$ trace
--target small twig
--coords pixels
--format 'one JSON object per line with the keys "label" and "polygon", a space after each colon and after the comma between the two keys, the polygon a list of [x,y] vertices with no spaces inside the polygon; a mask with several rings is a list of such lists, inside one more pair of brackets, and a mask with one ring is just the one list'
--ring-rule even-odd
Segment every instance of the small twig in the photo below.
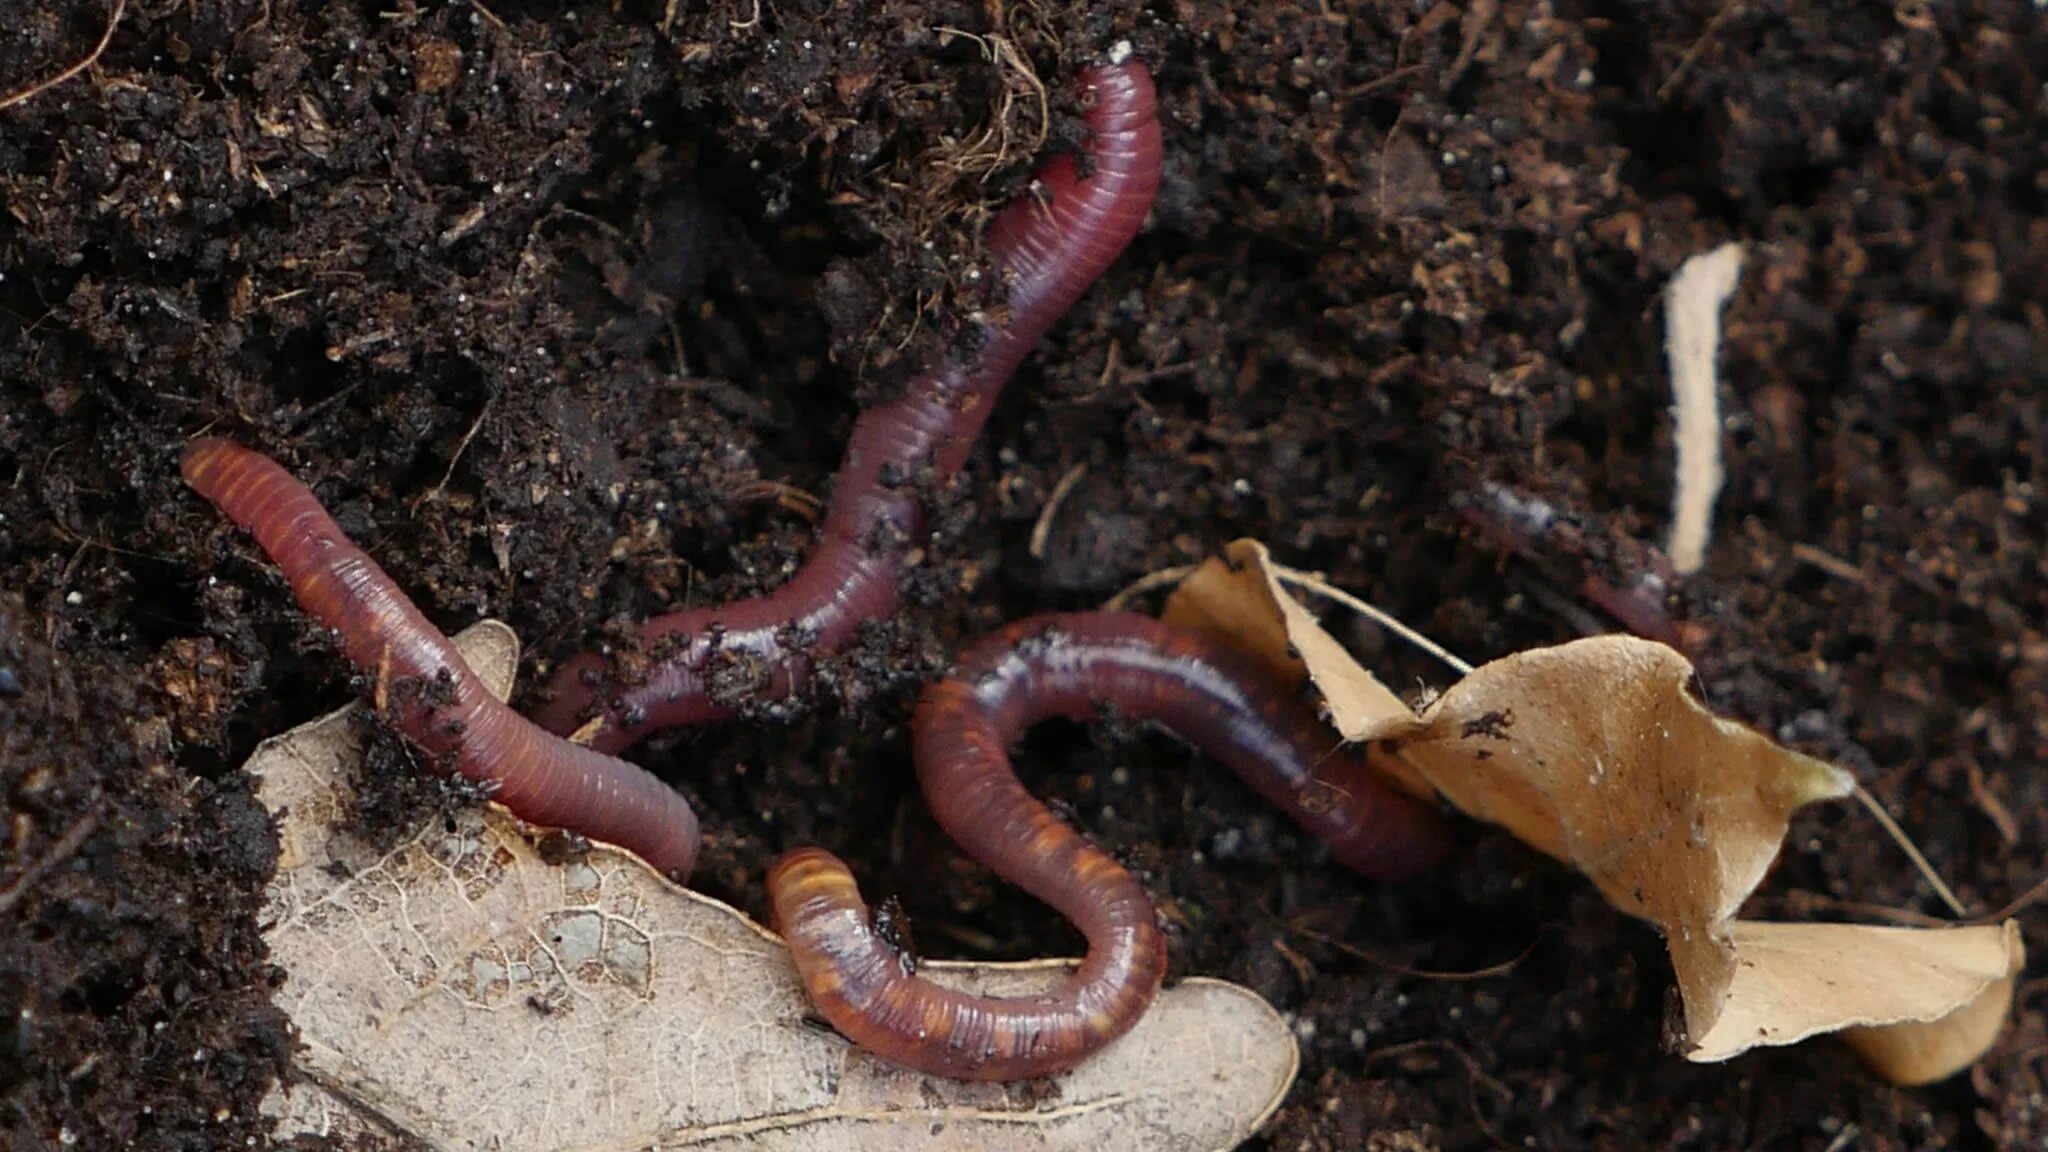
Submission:
{"label": "small twig", "polygon": [[95,64],[107,48],[125,12],[126,0],[114,0],[106,28],[97,44],[85,57],[54,76],[0,98],[0,110],[15,106],[68,81]]}
{"label": "small twig", "polygon": [[1043,558],[1054,520],[1070,493],[1087,472],[1086,461],[1073,465],[1056,484],[1034,526],[1029,539],[1028,553],[1032,559],[1039,560]]}
{"label": "small twig", "polygon": [[318,417],[330,408],[340,403],[361,387],[370,378],[364,374],[355,378],[331,395],[315,403],[300,414],[290,427],[289,435],[296,438]]}
{"label": "small twig", "polygon": [[1473,61],[1488,28],[1497,14],[1498,0],[1473,0],[1461,19],[1461,46],[1456,57],[1439,81],[1440,91],[1448,93],[1454,89]]}
{"label": "small twig", "polygon": [[99,804],[96,800],[90,808],[73,822],[48,853],[21,873],[4,891],[0,891],[0,915],[6,914],[27,892],[37,882],[78,851],[96,828],[100,818]]}
{"label": "small twig", "polygon": [[1469,982],[1495,978],[1507,974],[1527,960],[1544,937],[1540,931],[1519,954],[1508,960],[1480,969],[1469,971],[1442,971],[1418,969],[1394,962],[1365,949],[1312,928],[1296,925],[1290,930],[1378,967],[1402,975],[1423,980],[1445,982]]}
{"label": "small twig", "polygon": [[494,13],[479,0],[470,0],[471,7],[485,20],[497,29],[501,35],[510,36],[509,29],[503,20]]}
{"label": "small twig", "polygon": [[434,487],[415,501],[412,507],[414,513],[425,503],[439,498],[445,490],[457,465],[478,432],[497,394],[493,391],[488,393],[475,419],[460,441],[441,478]]}
{"label": "small twig", "polygon": [[[1472,673],[1474,666],[1385,611],[1326,582],[1317,575],[1276,564],[1269,564],[1269,572],[1282,583],[1315,592],[1377,623],[1462,675]],[[1135,597],[1161,587],[1179,583],[1195,572],[1198,566],[1187,565],[1160,570],[1146,575],[1119,591],[1103,604],[1104,610],[1118,610]]]}
{"label": "small twig", "polygon": [[1859,784],[1854,792],[1857,798],[1908,856],[1923,877],[1958,919],[1967,918],[1968,912],[1949,887],[1876,797]]}
{"label": "small twig", "polygon": [[1866,582],[1862,570],[1823,550],[1802,542],[1794,542],[1789,550],[1794,558],[1838,579],[1863,586]]}
{"label": "small twig", "polygon": [[2016,819],[2005,805],[1992,791],[1982,769],[1975,761],[1971,760],[1966,765],[1966,780],[1972,800],[1994,826],[2008,847],[2016,846],[2021,838],[2021,830]]}
{"label": "small twig", "polygon": [[1821,892],[1805,889],[1795,889],[1782,894],[1756,897],[1755,907],[1760,914],[1767,911],[1786,919],[1801,920],[1818,919],[1823,912],[1834,918],[1857,918],[1917,927],[1939,928],[1955,926],[1954,920],[1921,912],[1865,901],[1843,899]]}
{"label": "small twig", "polygon": [[1517,1147],[1504,1139],[1485,1118],[1479,1106],[1477,1091],[1481,1085],[1493,1091],[1506,1105],[1514,1102],[1514,1093],[1509,1087],[1485,1071],[1476,1058],[1454,1043],[1438,1039],[1426,1039],[1389,1046],[1367,1054],[1365,1061],[1366,1067],[1386,1058],[1434,1049],[1450,1052],[1461,1060],[1468,1074],[1468,1105],[1475,1123],[1482,1133],[1498,1147],[1507,1148]]}
{"label": "small twig", "polygon": [[1273,948],[1294,970],[1299,981],[1305,986],[1311,983],[1315,973],[1315,967],[1313,963],[1287,944],[1283,937],[1275,937],[1271,943]]}
{"label": "small twig", "polygon": [[793,485],[770,480],[757,480],[740,487],[733,496],[736,501],[746,502],[773,499],[777,506],[813,524],[817,522],[823,503],[816,495]]}
{"label": "small twig", "polygon": [[1673,88],[1682,80],[1694,64],[1701,53],[1731,15],[1740,10],[1741,5],[1734,0],[1730,0],[1718,10],[1681,58],[1670,76],[1661,83],[1656,93],[1656,100],[1660,103],[1667,101]]}
{"label": "small twig", "polygon": [[2010,918],[2018,913],[2048,897],[2048,876],[2045,876],[2024,893],[1997,911],[1986,916],[1978,918],[1978,922],[1987,923],[1998,923]]}

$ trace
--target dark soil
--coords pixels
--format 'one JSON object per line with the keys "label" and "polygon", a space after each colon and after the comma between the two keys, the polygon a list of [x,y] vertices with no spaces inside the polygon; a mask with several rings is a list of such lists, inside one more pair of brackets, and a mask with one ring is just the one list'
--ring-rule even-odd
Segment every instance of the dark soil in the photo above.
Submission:
{"label": "dark soil", "polygon": [[[1508,4],[749,2],[658,4],[130,3],[93,68],[0,112],[0,1074],[0,1147],[240,1149],[267,1139],[254,1106],[290,1054],[254,916],[274,846],[238,765],[260,739],[349,699],[353,678],[249,543],[177,482],[178,447],[203,428],[232,434],[285,460],[444,627],[499,615],[529,643],[529,675],[655,609],[771,588],[792,571],[860,400],[896,387],[974,307],[979,225],[1077,125],[1061,79],[1120,37],[1156,66],[1171,158],[1152,226],[1012,385],[912,579],[915,605],[839,662],[804,716],[657,739],[635,753],[697,799],[713,838],[699,885],[759,912],[766,863],[806,842],[845,853],[872,894],[899,893],[927,953],[1009,958],[1069,952],[1076,941],[1053,915],[961,863],[921,815],[902,733],[917,686],[961,639],[1035,610],[1093,605],[1131,579],[1254,535],[1477,660],[1611,626],[1580,593],[1588,575],[1621,582],[1665,528],[1673,477],[1659,291],[1685,257],[1734,237],[1753,244],[1724,356],[1729,480],[1708,571],[1682,587],[1707,696],[1718,709],[1856,769],[1977,912],[2005,906],[2048,870],[2048,26],[2031,2]],[[1175,970],[1243,981],[1298,1020],[1305,1074],[1264,1148],[2038,1148],[2048,1145],[2048,983],[2032,965],[2013,1030],[1975,1071],[1924,1091],[1888,1088],[1830,1042],[1695,1067],[1659,1049],[1671,976],[1659,941],[1563,870],[1487,833],[1429,883],[1372,887],[1338,872],[1224,772],[1164,740],[1057,727],[1026,741],[1028,778],[1143,873],[1176,929]],[[1940,906],[1864,814],[1843,806],[1802,818],[1765,912],[1812,917]],[[107,23],[106,4],[7,1],[0,10],[0,93],[19,90],[87,55]],[[1456,511],[1489,482],[1516,485],[1581,518],[1582,534],[1515,554]],[[1442,683],[1443,673],[1364,628],[1348,638],[1396,684]],[[1085,464],[1035,557],[1028,542],[1060,479]],[[1000,36],[1052,92],[982,52]],[[2028,946],[2048,958],[2048,919],[2030,911]]]}

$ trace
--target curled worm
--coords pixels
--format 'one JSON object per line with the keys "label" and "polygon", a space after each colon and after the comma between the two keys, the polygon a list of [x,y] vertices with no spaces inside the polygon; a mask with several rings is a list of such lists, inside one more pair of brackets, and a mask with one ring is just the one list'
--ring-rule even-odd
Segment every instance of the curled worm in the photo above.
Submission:
{"label": "curled worm", "polygon": [[1038,172],[1033,189],[991,223],[987,245],[1009,284],[1007,320],[988,327],[971,363],[954,357],[912,382],[898,399],[865,410],[856,422],[818,543],[806,564],[782,588],[762,598],[657,617],[643,625],[639,638],[658,659],[645,680],[604,695],[603,658],[589,652],[565,662],[551,681],[549,700],[534,716],[546,728],[565,735],[602,721],[578,736],[597,749],[615,753],[656,730],[728,718],[733,710],[714,700],[708,687],[714,660],[740,661],[764,672],[754,699],[778,699],[795,692],[810,670],[800,646],[812,652],[837,648],[863,621],[890,617],[897,609],[900,559],[922,531],[923,514],[914,485],[953,476],[964,463],[1002,388],[1029,350],[1128,245],[1149,212],[1160,178],[1162,150],[1153,83],[1143,64],[1132,62],[1083,70],[1079,77],[1089,137],[1085,177],[1073,156],[1056,157]]}
{"label": "curled worm", "polygon": [[687,879],[699,851],[699,822],[686,800],[660,780],[633,765],[558,738],[533,724],[493,697],[448,638],[431,624],[389,576],[342,532],[309,489],[273,460],[227,439],[209,438],[189,444],[180,463],[185,481],[246,531],[282,571],[302,609],[339,637],[345,655],[362,675],[375,679],[378,697],[396,709],[397,728],[428,756],[466,779],[490,785],[493,798],[527,823],[564,828],[628,849],[677,881]]}
{"label": "curled worm", "polygon": [[823,849],[801,849],[778,859],[769,879],[774,913],[815,1006],[844,1036],[882,1057],[933,1075],[992,1081],[1047,1076],[1069,1069],[1132,1027],[1156,994],[1165,971],[1165,946],[1149,897],[1133,876],[1027,792],[1014,774],[1006,749],[1030,726],[1048,717],[1090,718],[1101,708],[1162,726],[1230,767],[1306,830],[1328,843],[1341,863],[1370,876],[1415,872],[1436,860],[1444,840],[1436,814],[1379,780],[1355,749],[1334,748],[1335,736],[1304,701],[1279,689],[1262,670],[1213,640],[1135,614],[1085,613],[1028,618],[984,638],[962,655],[956,673],[927,690],[914,718],[913,747],[921,788],[940,825],[970,856],[1064,914],[1088,939],[1086,960],[1056,989],[1038,997],[1003,999],[969,995],[923,980],[874,927],[847,868]]}

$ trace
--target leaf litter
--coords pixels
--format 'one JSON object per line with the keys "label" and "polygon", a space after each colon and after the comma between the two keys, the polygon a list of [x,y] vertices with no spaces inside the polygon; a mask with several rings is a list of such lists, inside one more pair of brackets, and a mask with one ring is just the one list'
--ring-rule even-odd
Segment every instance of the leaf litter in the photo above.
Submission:
{"label": "leaf litter", "polygon": [[1625,635],[1604,635],[1514,654],[1472,670],[1417,712],[1354,660],[1283,587],[1263,545],[1242,539],[1189,575],[1166,604],[1168,621],[1221,634],[1289,678],[1313,682],[1343,740],[1370,743],[1373,762],[1417,794],[1442,799],[1584,873],[1616,908],[1653,923],[1666,937],[1683,1005],[1683,1053],[1697,1063],[1725,1060],[1747,1050],[1838,1033],[1883,1076],[1900,1084],[1933,1083],[1967,1067],[1991,1046],[2007,1021],[2024,955],[2018,922],[1925,929],[1850,924],[1750,922],[1735,918],[1779,854],[1796,810],[1856,792],[1854,776],[1711,713],[1694,697],[1691,662],[1666,645]]}
{"label": "leaf litter", "polygon": [[[1218,981],[1192,978],[1164,991],[1132,1033],[1068,1075],[1029,1085],[970,1084],[915,1075],[860,1052],[815,1022],[782,941],[729,906],[671,884],[630,854],[597,844],[571,863],[546,863],[531,831],[495,805],[477,805],[382,852],[341,831],[353,769],[364,753],[355,704],[263,743],[247,765],[280,829],[280,866],[267,892],[266,940],[287,977],[276,998],[301,1034],[294,1079],[265,1101],[282,1137],[362,1138],[441,1150],[632,1152],[686,1148],[912,1152],[916,1149],[1230,1149],[1257,1130],[1283,1099],[1298,1069],[1298,1048],[1283,1018],[1252,992]],[[999,996],[1027,995],[1057,983],[1072,961],[1018,964],[928,963],[919,969],[937,982]],[[500,699],[510,693],[519,647],[508,627],[486,620],[455,638],[466,658]]]}

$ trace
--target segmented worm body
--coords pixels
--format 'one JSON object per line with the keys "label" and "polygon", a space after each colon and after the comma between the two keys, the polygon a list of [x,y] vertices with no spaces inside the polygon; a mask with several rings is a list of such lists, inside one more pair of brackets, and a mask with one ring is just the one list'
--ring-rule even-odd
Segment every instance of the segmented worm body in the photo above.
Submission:
{"label": "segmented worm body", "polygon": [[[221,439],[193,443],[182,462],[187,481],[248,531],[284,572],[302,608],[340,636],[347,657],[396,705],[399,729],[443,765],[491,786],[516,816],[629,848],[669,875],[686,879],[699,847],[698,823],[684,799],[652,776],[609,755],[657,729],[729,717],[707,688],[716,661],[737,661],[760,670],[759,700],[790,695],[810,672],[805,654],[840,645],[862,621],[894,615],[901,556],[923,530],[918,487],[959,471],[1004,384],[1033,345],[1126,247],[1146,217],[1160,178],[1161,142],[1150,75],[1132,61],[1083,71],[1087,169],[1065,156],[1042,168],[1033,191],[991,224],[989,247],[1009,283],[1009,318],[988,327],[974,359],[949,361],[857,420],[816,551],[788,585],[765,598],[655,618],[641,632],[658,662],[647,680],[602,694],[603,660],[589,653],[563,666],[536,727],[496,702],[450,644],[322,510],[313,494],[268,458]],[[1221,643],[1136,615],[1093,613],[1030,618],[978,641],[920,701],[912,730],[918,780],[941,826],[972,857],[1068,916],[1089,940],[1085,962],[1056,989],[1040,997],[997,999],[965,995],[928,982],[877,932],[847,868],[825,851],[804,848],[779,859],[770,876],[772,905],[815,1005],[846,1037],[885,1058],[935,1075],[992,1081],[1049,1075],[1072,1067],[1132,1027],[1160,988],[1167,956],[1150,898],[1132,875],[1026,792],[1010,766],[1008,747],[1046,717],[1092,718],[1102,709],[1162,726],[1230,767],[1352,868],[1375,877],[1415,872],[1437,858],[1444,835],[1434,813],[1384,783],[1296,696]],[[596,718],[586,746],[559,738]]]}
{"label": "segmented worm body", "polygon": [[[1705,635],[1698,623],[1675,619],[1669,607],[1680,578],[1662,551],[1622,535],[1594,532],[1576,515],[1535,494],[1492,480],[1481,480],[1473,490],[1456,493],[1452,502],[1464,519],[1502,547],[1558,569],[1568,581],[1573,565],[1579,570],[1577,594],[1606,613],[1633,634],[1683,650],[1696,648]],[[1609,579],[1605,571],[1620,573],[1619,583]]]}
{"label": "segmented worm body", "polygon": [[309,489],[269,458],[226,439],[194,441],[183,454],[181,469],[186,482],[244,529],[282,571],[302,609],[338,636],[347,658],[361,674],[374,680],[380,700],[396,710],[396,727],[438,764],[492,788],[493,798],[527,822],[572,830],[635,852],[657,869],[681,881],[691,872],[699,849],[699,823],[685,798],[637,766],[563,740],[538,727],[493,697],[448,638],[430,623],[389,576],[342,532]]}
{"label": "segmented worm body", "polygon": [[1089,137],[1085,176],[1073,156],[1059,156],[1039,171],[1033,189],[990,224],[988,247],[1008,282],[1008,319],[987,328],[971,362],[955,358],[912,382],[898,399],[867,409],[857,420],[817,544],[807,563],[782,588],[760,599],[660,616],[644,624],[639,638],[658,661],[643,682],[606,689],[603,658],[588,652],[565,663],[552,680],[549,702],[534,714],[543,727],[567,735],[600,716],[602,722],[577,737],[602,751],[617,752],[656,730],[728,718],[733,710],[713,699],[708,687],[714,660],[754,668],[760,681],[752,699],[778,699],[795,691],[810,671],[804,653],[837,648],[863,621],[891,617],[898,607],[897,579],[903,552],[919,538],[923,519],[917,485],[949,478],[964,464],[1002,388],[1031,348],[1125,248],[1147,216],[1160,179],[1162,147],[1151,75],[1135,61],[1083,70],[1079,76]]}
{"label": "segmented worm body", "polygon": [[877,931],[846,867],[823,849],[802,849],[780,858],[769,877],[773,909],[815,1006],[837,1029],[866,1050],[933,1075],[984,1080],[1020,1079],[1064,1072],[1130,1029],[1152,1000],[1164,974],[1165,948],[1149,896],[1133,876],[1027,792],[1014,773],[1006,750],[1027,728],[1049,717],[1090,718],[1100,709],[1159,725],[1224,763],[1331,848],[1341,862],[1369,876],[1406,875],[1436,860],[1444,836],[1435,814],[1387,785],[1296,696],[1280,690],[1262,669],[1207,636],[1178,631],[1148,617],[1116,613],[1035,616],[993,633],[963,653],[956,673],[928,689],[915,711],[913,747],[921,788],[940,825],[970,856],[1067,916],[1089,941],[1086,960],[1058,989],[1036,998],[1001,999],[972,996],[922,980]]}

